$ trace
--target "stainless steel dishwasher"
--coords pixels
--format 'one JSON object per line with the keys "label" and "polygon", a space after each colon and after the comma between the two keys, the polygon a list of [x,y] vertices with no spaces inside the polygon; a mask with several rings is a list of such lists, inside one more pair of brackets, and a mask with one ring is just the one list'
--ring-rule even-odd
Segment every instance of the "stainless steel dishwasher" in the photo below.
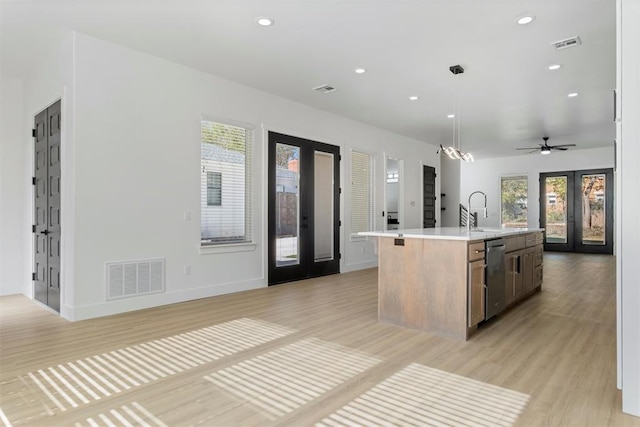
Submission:
{"label": "stainless steel dishwasher", "polygon": [[504,262],[505,246],[504,239],[494,239],[485,241],[486,276],[485,320],[488,320],[503,310],[505,305],[505,260]]}

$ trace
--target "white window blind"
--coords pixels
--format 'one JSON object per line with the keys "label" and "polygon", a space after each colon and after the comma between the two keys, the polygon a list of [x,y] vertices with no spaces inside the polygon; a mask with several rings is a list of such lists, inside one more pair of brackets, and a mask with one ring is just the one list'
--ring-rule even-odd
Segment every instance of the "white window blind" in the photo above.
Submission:
{"label": "white window blind", "polygon": [[369,231],[373,229],[372,223],[373,215],[373,204],[372,163],[373,159],[370,154],[355,151],[351,151],[351,231],[352,235],[362,231]]}
{"label": "white window blind", "polygon": [[251,205],[251,183],[253,132],[251,128],[206,120],[201,120],[201,245],[208,245],[247,242],[251,241],[252,210]]}
{"label": "white window blind", "polygon": [[501,221],[502,227],[513,228],[527,227],[528,223],[527,215],[528,213],[528,180],[527,176],[512,176],[510,177],[501,177]]}

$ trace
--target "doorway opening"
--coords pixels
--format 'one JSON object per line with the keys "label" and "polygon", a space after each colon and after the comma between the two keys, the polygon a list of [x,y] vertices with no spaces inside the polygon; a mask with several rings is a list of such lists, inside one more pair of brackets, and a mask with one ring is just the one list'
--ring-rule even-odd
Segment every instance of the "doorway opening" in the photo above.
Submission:
{"label": "doorway opening", "polygon": [[403,194],[402,190],[403,170],[403,160],[395,158],[386,157],[385,192],[386,217],[385,226],[385,230],[395,230],[401,228],[403,221]]}

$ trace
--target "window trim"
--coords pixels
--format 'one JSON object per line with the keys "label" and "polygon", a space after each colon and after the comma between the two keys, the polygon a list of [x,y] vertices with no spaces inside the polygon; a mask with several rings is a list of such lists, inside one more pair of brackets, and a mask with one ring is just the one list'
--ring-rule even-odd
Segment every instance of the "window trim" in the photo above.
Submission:
{"label": "window trim", "polygon": [[202,245],[198,246],[199,254],[202,255],[206,255],[222,253],[231,253],[242,252],[255,251],[258,244],[251,240],[251,242],[233,243],[210,244],[206,245]]}

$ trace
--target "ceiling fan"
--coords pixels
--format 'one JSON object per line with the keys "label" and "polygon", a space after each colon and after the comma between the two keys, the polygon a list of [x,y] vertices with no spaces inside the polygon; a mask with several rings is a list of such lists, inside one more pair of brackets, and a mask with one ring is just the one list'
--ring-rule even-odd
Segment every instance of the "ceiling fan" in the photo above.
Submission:
{"label": "ceiling fan", "polygon": [[549,137],[543,136],[544,144],[540,143],[538,147],[518,148],[515,150],[531,150],[530,153],[537,152],[535,151],[540,151],[540,153],[544,155],[549,154],[551,150],[555,150],[566,151],[570,147],[576,146],[576,144],[549,145],[548,144]]}

